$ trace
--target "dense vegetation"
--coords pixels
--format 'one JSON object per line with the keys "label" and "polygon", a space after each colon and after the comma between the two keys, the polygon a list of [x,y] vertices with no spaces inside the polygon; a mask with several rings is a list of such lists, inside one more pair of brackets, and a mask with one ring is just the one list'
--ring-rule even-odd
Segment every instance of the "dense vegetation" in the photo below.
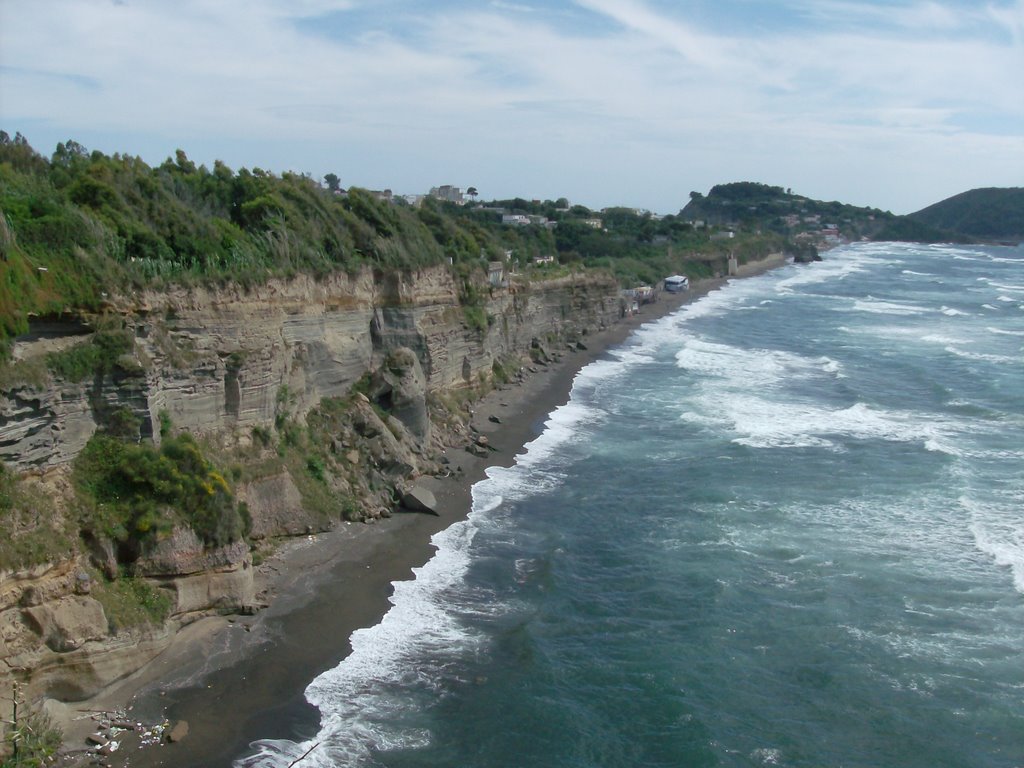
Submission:
{"label": "dense vegetation", "polygon": [[[353,273],[364,267],[403,271],[449,262],[467,287],[462,300],[471,305],[479,297],[470,287],[483,279],[486,263],[509,253],[524,271],[537,257],[556,256],[561,264],[611,270],[625,283],[651,283],[672,272],[707,273],[713,260],[732,250],[744,260],[784,246],[782,235],[768,237],[753,233],[727,246],[710,239],[708,230],[693,230],[683,214],[658,217],[629,208],[613,208],[597,213],[564,200],[538,202],[519,199],[461,206],[429,199],[416,206],[361,189],[340,190],[337,176],[329,173],[326,186],[308,176],[292,173],[277,175],[257,168],[234,171],[218,161],[211,168],[193,163],[181,149],[155,168],[136,157],[90,151],[73,140],[58,144],[49,159],[35,151],[19,133],[13,138],[0,130],[0,356],[7,348],[7,340],[26,331],[28,316],[99,312],[109,298],[107,292],[176,284],[234,281],[248,286],[272,277],[305,273],[323,276],[339,270]],[[545,216],[553,225],[503,226],[501,211]]]}
{"label": "dense vegetation", "polygon": [[137,557],[141,545],[172,529],[176,523],[187,523],[209,546],[221,546],[237,540],[246,533],[247,522],[236,505],[230,487],[222,474],[207,460],[194,440],[187,434],[165,437],[159,449],[148,443],[137,444],[104,434],[97,434],[89,442],[75,461],[75,483],[80,496],[86,504],[85,527],[97,535],[131,547]]}
{"label": "dense vegetation", "polygon": [[788,239],[774,233],[738,232],[732,240],[722,241],[713,238],[713,229],[694,228],[683,213],[657,216],[648,211],[625,207],[613,207],[594,212],[581,205],[570,206],[564,198],[557,201],[531,201],[515,198],[459,208],[451,206],[452,216],[481,222],[492,227],[498,226],[503,211],[548,219],[549,225],[538,224],[525,227],[506,227],[503,242],[509,244],[516,258],[526,262],[538,256],[556,253],[559,264],[611,271],[623,285],[654,284],[669,274],[684,272],[694,277],[708,276],[722,269],[726,257],[732,252],[743,262],[795,247]]}
{"label": "dense vegetation", "polygon": [[482,233],[458,225],[430,200],[420,209],[383,202],[368,192],[356,189],[337,195],[307,176],[289,173],[278,176],[256,168],[234,172],[217,161],[212,170],[192,163],[182,150],[154,169],[136,157],[89,152],[75,141],[59,144],[49,160],[40,155],[20,136],[0,136],[0,342],[25,331],[28,314],[99,310],[112,286],[125,289],[207,281],[235,281],[248,285],[276,275],[288,276],[302,272],[323,275],[340,270],[353,272],[364,266],[404,270],[447,261],[473,269],[483,255],[500,255],[500,243]]}
{"label": "dense vegetation", "polygon": [[907,218],[921,225],[948,230],[964,238],[991,240],[1010,240],[1015,242],[1024,239],[1024,187],[1009,188],[979,188],[956,195],[911,214]]}
{"label": "dense vegetation", "polygon": [[[737,182],[713,186],[706,196],[696,192],[691,193],[689,202],[681,213],[689,218],[709,223],[790,235],[805,231],[816,230],[827,223],[840,228],[848,239],[873,236],[888,222],[899,217],[875,208],[864,208],[836,202],[823,202],[795,194],[790,190],[753,182]],[[786,217],[794,217],[799,220],[787,222]]]}
{"label": "dense vegetation", "polygon": [[900,216],[888,221],[871,239],[878,241],[889,241],[935,243],[949,242],[960,243],[967,242],[971,239],[960,234],[947,230],[940,229],[915,220],[905,216]]}
{"label": "dense vegetation", "polygon": [[838,228],[847,240],[859,239],[928,242],[965,242],[981,240],[1018,240],[1024,238],[1024,188],[984,188],[962,193],[907,216],[900,216],[873,208],[863,208],[835,202],[821,202],[797,195],[780,187],[750,182],[740,182],[713,186],[707,196],[694,192],[681,215],[691,220],[702,220],[714,225],[784,234],[790,237],[830,224]]}

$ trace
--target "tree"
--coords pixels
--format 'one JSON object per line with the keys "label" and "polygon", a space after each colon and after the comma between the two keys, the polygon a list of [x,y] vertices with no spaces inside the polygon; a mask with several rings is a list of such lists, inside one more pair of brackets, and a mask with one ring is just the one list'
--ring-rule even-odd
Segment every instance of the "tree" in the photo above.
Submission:
{"label": "tree", "polygon": [[466,194],[475,200],[478,194],[477,190],[474,186],[470,186],[467,190]]}
{"label": "tree", "polygon": [[338,192],[340,188],[340,179],[335,173],[329,173],[324,175],[324,180],[332,193]]}
{"label": "tree", "polygon": [[196,172],[196,168],[195,163],[189,160],[185,152],[181,149],[177,149],[175,152],[175,162],[178,169],[185,174],[191,174]]}
{"label": "tree", "polygon": [[73,140],[69,140],[65,143],[58,143],[54,152],[51,160],[54,165],[70,166],[75,159],[79,159],[83,160],[87,159],[89,154],[86,148],[79,143]]}

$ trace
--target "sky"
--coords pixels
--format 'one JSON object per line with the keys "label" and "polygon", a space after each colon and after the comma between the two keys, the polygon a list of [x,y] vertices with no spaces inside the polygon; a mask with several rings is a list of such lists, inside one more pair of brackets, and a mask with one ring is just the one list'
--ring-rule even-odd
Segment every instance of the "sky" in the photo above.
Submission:
{"label": "sky", "polygon": [[567,199],[594,208],[622,205],[676,214],[694,192],[736,180],[779,185],[809,197],[909,213],[968,189],[987,186],[1024,186],[1024,0],[376,0],[0,0],[0,129],[21,133],[44,156],[68,138],[108,154],[121,152],[157,165],[181,147],[197,165],[221,160],[230,167],[338,175],[344,185],[414,194],[442,184],[477,188],[481,198]]}

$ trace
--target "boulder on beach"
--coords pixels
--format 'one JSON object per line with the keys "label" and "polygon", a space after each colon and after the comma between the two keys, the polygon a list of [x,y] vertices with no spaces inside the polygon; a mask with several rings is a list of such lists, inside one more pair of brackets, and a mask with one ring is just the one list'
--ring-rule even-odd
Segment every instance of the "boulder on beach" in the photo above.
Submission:
{"label": "boulder on beach", "polygon": [[428,489],[422,486],[417,485],[405,492],[401,500],[402,506],[412,511],[422,512],[439,516],[438,505],[434,494]]}
{"label": "boulder on beach", "polygon": [[182,741],[189,734],[189,725],[187,721],[183,720],[179,720],[170,731],[167,737],[169,742],[174,743]]}

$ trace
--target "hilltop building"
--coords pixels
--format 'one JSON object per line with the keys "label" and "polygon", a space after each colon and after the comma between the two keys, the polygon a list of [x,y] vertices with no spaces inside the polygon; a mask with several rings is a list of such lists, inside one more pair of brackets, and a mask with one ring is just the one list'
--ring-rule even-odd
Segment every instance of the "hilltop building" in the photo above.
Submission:
{"label": "hilltop building", "polygon": [[461,188],[451,185],[440,185],[442,186],[430,188],[429,196],[440,200],[454,203],[462,206],[465,202]]}

